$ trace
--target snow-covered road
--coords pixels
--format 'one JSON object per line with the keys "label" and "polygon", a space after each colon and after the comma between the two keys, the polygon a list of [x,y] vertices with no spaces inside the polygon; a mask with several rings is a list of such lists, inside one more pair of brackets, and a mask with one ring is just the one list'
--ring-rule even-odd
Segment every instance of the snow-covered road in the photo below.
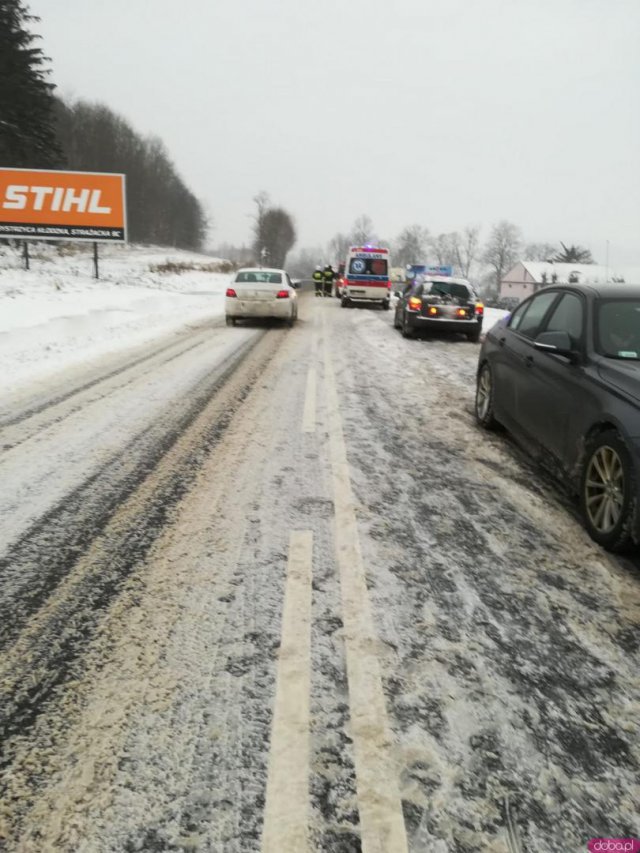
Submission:
{"label": "snow-covered road", "polygon": [[613,560],[589,541],[566,498],[501,434],[489,436],[475,428],[471,408],[478,347],[461,339],[405,340],[391,326],[391,311],[341,310],[337,301],[303,297],[296,328],[223,327],[214,321],[72,375],[0,415],[1,528],[0,669],[2,741],[0,841],[19,851],[276,851],[496,853],[582,851],[592,836],[634,837],[640,796],[640,657],[639,653],[640,575],[632,563]]}
{"label": "snow-covered road", "polygon": [[47,597],[52,581],[69,561],[68,551],[75,552],[77,538],[87,541],[95,537],[108,518],[201,407],[245,351],[265,330],[247,327],[230,337],[220,319],[197,329],[184,332],[94,365],[92,369],[79,375],[77,370],[60,373],[55,384],[48,384],[47,393],[12,401],[0,414],[0,479],[4,485],[0,497],[0,538],[5,550],[0,556],[5,586],[0,606],[0,636],[16,635],[26,617]]}

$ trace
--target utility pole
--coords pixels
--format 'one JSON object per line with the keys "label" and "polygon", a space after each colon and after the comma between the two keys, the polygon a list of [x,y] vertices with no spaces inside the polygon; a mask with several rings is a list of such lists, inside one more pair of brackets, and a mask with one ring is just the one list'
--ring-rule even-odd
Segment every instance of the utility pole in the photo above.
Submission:
{"label": "utility pole", "polygon": [[606,282],[610,281],[609,280],[609,240],[606,240]]}

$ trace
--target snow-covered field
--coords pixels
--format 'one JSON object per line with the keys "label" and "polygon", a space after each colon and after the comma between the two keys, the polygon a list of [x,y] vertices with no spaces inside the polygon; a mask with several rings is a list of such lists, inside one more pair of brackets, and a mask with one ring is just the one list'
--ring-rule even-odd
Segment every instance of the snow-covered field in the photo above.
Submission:
{"label": "snow-covered field", "polygon": [[[22,385],[69,367],[147,342],[190,324],[198,324],[224,312],[224,294],[230,275],[211,271],[220,265],[218,259],[201,254],[158,247],[128,246],[100,246],[100,280],[93,278],[92,246],[86,245],[69,248],[66,244],[41,244],[31,248],[31,270],[25,271],[17,251],[6,246],[0,247],[0,393],[10,392]],[[194,267],[182,272],[161,272],[153,269],[168,262]]]}

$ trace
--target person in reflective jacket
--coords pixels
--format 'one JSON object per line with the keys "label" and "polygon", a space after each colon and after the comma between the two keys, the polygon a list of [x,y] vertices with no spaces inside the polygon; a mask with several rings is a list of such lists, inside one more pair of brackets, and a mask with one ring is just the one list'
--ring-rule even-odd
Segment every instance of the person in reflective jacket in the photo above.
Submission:
{"label": "person in reflective jacket", "polygon": [[322,296],[324,278],[322,270],[318,264],[312,276],[314,281],[315,287],[315,296]]}
{"label": "person in reflective jacket", "polygon": [[324,279],[324,297],[331,297],[333,292],[333,284],[336,274],[331,265],[326,265],[322,274]]}

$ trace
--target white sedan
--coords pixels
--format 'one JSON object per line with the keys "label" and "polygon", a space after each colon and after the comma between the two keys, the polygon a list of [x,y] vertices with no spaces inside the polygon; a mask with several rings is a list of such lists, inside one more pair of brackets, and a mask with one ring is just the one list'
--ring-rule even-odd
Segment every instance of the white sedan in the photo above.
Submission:
{"label": "white sedan", "polygon": [[294,286],[287,272],[280,269],[246,268],[238,271],[226,292],[225,307],[226,321],[227,325],[235,325],[238,319],[273,318],[286,320],[289,326],[293,325],[298,315],[298,297]]}

